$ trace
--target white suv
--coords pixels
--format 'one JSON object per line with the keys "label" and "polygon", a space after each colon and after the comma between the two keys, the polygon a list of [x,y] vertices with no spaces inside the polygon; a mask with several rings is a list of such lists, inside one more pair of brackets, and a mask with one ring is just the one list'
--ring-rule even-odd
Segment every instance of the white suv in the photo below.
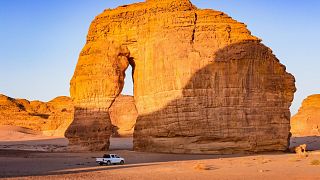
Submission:
{"label": "white suv", "polygon": [[104,164],[108,165],[115,164],[119,164],[123,165],[125,162],[124,158],[122,158],[119,156],[115,154],[106,154],[102,157],[104,158],[96,158],[96,162],[100,165],[104,165]]}

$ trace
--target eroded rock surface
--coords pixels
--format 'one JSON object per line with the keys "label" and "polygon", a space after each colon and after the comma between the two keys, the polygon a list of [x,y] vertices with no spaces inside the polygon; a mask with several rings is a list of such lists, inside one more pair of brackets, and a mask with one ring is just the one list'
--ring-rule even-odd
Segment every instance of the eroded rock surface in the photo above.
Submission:
{"label": "eroded rock surface", "polygon": [[124,85],[125,71],[129,64],[127,60],[129,56],[128,48],[113,41],[98,41],[94,43],[88,42],[81,53],[74,75],[71,81],[70,93],[75,105],[74,120],[64,135],[69,139],[69,150],[88,150],[92,151],[97,150],[107,150],[110,144],[109,139],[112,133],[112,126],[108,110],[115,99],[120,93]]}
{"label": "eroded rock surface", "polygon": [[113,125],[113,130],[112,132],[114,137],[122,137],[133,136],[133,133],[136,122],[138,115],[134,101],[134,100],[133,96],[132,96],[121,95],[117,97],[115,101],[110,108],[109,111],[110,116],[112,125]]}
{"label": "eroded rock surface", "polygon": [[223,154],[241,152],[281,151],[287,149],[290,129],[290,107],[295,89],[295,81],[293,77],[272,53],[270,49],[262,44],[258,38],[251,35],[245,24],[237,22],[227,15],[219,11],[198,9],[187,0],[148,0],[148,1],[106,10],[95,18],[91,25],[87,38],[87,42],[81,53],[76,70],[71,82],[71,95],[76,104],[75,119],[67,133],[72,146],[79,146],[85,149],[94,150],[107,149],[112,128],[110,117],[106,113],[122,89],[125,70],[129,64],[133,66],[134,92],[136,106],[139,114],[134,133],[134,149],[141,151],[184,153],[200,153]]}
{"label": "eroded rock surface", "polygon": [[304,100],[297,114],[292,117],[291,122],[291,131],[294,137],[295,136],[319,136],[320,134],[320,93],[315,95],[310,96]]}
{"label": "eroded rock surface", "polygon": [[23,99],[15,99],[8,97],[4,95],[0,95],[0,125],[5,125],[25,127],[26,128],[41,132],[45,135],[52,136],[64,136],[65,131],[71,123],[73,119],[73,104],[71,98],[62,96],[54,99],[48,102],[34,101],[30,101]]}

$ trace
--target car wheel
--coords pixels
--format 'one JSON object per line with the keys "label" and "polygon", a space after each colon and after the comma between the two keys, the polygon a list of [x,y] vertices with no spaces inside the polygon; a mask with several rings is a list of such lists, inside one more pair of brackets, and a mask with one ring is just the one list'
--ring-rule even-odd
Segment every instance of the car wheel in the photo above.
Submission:
{"label": "car wheel", "polygon": [[124,163],[124,161],[122,159],[120,162],[120,165],[123,165]]}
{"label": "car wheel", "polygon": [[99,165],[102,166],[105,164],[101,162],[100,161]]}
{"label": "car wheel", "polygon": [[107,161],[107,164],[108,166],[112,164],[111,163],[110,161]]}

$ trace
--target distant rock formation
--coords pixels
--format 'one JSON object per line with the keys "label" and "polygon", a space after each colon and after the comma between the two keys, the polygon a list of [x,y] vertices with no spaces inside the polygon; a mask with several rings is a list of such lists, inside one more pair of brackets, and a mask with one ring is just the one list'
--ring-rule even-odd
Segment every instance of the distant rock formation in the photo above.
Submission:
{"label": "distant rock formation", "polygon": [[73,104],[70,98],[61,96],[54,99],[48,102],[34,101],[30,101],[23,99],[15,99],[8,97],[4,95],[0,95],[0,125],[4,125],[17,126],[22,127],[41,132],[45,135],[52,136],[64,136],[64,133],[71,123],[73,119]]}
{"label": "distant rock formation", "polygon": [[[40,132],[44,135],[51,136],[64,136],[66,130],[70,125],[73,119],[74,111],[74,107],[71,98],[62,96],[54,99],[48,102],[34,101],[30,101],[23,99],[14,99],[0,94],[0,126],[17,126]],[[132,136],[138,114],[135,106],[133,96],[121,95],[116,98],[116,99],[109,111],[113,127],[113,135],[119,137]]]}
{"label": "distant rock formation", "polygon": [[125,75],[125,71],[129,65],[133,67],[134,91],[134,97],[138,115],[134,133],[134,149],[140,151],[164,152],[173,153],[196,153],[225,154],[247,152],[282,151],[287,149],[290,129],[290,113],[289,108],[293,99],[293,95],[296,90],[294,78],[272,53],[270,49],[262,44],[260,39],[251,35],[245,24],[237,22],[222,12],[207,9],[203,10],[197,8],[188,0],[148,0],[145,2],[122,6],[112,10],[106,10],[95,18],[91,25],[87,38],[87,42],[80,55],[74,75],[71,81],[71,96],[75,103],[74,121],[66,132],[71,148],[87,150],[106,150],[109,146],[109,138],[112,133],[112,125],[109,113],[109,109],[123,88]]}
{"label": "distant rock formation", "polygon": [[320,134],[320,94],[315,94],[317,95],[312,95],[308,97],[303,101],[302,105],[299,110],[298,113],[291,118],[291,131],[294,137],[295,136],[319,136]]}
{"label": "distant rock formation", "polygon": [[121,95],[117,97],[115,101],[112,105],[109,110],[110,117],[113,128],[112,135],[116,137],[120,137],[133,136],[133,133],[136,122],[138,115],[135,104],[134,105],[134,100],[133,96]]}

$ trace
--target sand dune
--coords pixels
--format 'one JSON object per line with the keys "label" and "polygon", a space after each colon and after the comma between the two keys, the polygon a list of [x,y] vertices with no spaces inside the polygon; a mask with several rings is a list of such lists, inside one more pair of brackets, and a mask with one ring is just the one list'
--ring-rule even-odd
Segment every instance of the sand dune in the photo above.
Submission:
{"label": "sand dune", "polygon": [[0,126],[0,141],[7,141],[24,140],[37,139],[43,137],[42,133],[39,131],[32,130],[27,128],[15,126],[7,126],[3,125],[5,126]]}
{"label": "sand dune", "polygon": [[56,151],[65,151],[68,143],[67,139],[63,137],[59,137],[47,136],[43,135],[42,132],[16,126],[0,126],[0,149],[15,150],[20,150],[43,151],[49,151],[47,152]]}

